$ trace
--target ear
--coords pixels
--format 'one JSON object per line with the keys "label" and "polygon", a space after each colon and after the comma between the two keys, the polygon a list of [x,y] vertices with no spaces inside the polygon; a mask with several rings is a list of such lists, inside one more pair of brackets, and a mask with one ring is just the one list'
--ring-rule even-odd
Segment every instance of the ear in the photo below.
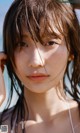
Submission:
{"label": "ear", "polygon": [[74,60],[74,56],[75,55],[71,54],[68,59],[68,61],[70,61]]}

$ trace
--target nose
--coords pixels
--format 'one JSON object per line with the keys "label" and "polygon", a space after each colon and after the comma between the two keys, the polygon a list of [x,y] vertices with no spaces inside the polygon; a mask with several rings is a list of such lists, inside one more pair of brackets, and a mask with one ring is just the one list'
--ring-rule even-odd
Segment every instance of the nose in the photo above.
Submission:
{"label": "nose", "polygon": [[39,49],[35,48],[35,50],[31,52],[31,54],[29,62],[29,67],[39,68],[40,67],[44,67],[45,63],[43,54],[42,53]]}

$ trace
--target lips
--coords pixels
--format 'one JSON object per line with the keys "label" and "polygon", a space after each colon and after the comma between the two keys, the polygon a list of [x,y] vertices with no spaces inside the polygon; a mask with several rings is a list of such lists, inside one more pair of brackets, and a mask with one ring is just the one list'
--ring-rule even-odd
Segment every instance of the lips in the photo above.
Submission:
{"label": "lips", "polygon": [[37,82],[38,81],[39,82],[44,80],[48,78],[50,76],[48,75],[39,73],[37,74],[32,74],[27,76],[28,79],[29,77],[29,79]]}

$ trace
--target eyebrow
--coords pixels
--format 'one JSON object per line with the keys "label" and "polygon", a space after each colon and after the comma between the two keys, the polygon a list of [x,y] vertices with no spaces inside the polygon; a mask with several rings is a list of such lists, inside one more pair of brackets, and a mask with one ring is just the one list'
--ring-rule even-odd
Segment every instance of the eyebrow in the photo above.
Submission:
{"label": "eyebrow", "polygon": [[56,38],[61,39],[62,38],[61,35],[57,35],[52,34],[48,35],[42,36],[43,39],[47,38],[48,39],[58,39]]}
{"label": "eyebrow", "polygon": [[[48,40],[53,39],[61,39],[62,38],[60,33],[60,36],[59,34],[49,33],[50,34],[41,36],[41,40],[43,40],[48,39],[46,40],[50,39]],[[29,32],[23,32],[23,34],[21,34],[22,39],[32,39],[33,41],[33,38]],[[37,41],[37,40],[36,39],[36,41]]]}
{"label": "eyebrow", "polygon": [[27,38],[25,37],[30,37],[30,35],[26,34],[22,34],[21,37]]}

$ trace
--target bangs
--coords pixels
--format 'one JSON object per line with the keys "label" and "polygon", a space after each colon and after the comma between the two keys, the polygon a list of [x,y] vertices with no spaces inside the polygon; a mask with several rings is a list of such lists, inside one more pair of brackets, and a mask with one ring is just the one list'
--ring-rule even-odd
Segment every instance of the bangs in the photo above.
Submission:
{"label": "bangs", "polygon": [[[68,4],[66,9],[66,4],[62,3],[58,3],[54,2],[52,4],[52,0],[49,4],[48,2],[46,6],[44,4],[43,9],[41,9],[39,4],[37,5],[36,3],[32,8],[28,6],[27,5],[27,4],[23,7],[22,12],[21,11],[19,15],[18,15],[16,27],[16,31],[15,31],[17,35],[18,40],[22,39],[23,29],[24,29],[29,33],[31,37],[34,41],[38,41],[42,43],[42,39],[47,36],[48,37],[52,36],[57,38],[61,39],[62,36],[66,38],[68,33],[68,26],[71,22],[70,21],[70,17],[74,17],[72,15],[72,11],[68,16],[68,11],[69,9],[69,13],[71,11],[70,8],[72,8]],[[62,5],[64,5],[64,9],[63,7]],[[61,8],[63,8],[63,12],[62,10]],[[64,11],[64,15],[63,13]]]}
{"label": "bangs", "polygon": [[[25,0],[26,2],[25,4],[24,1],[19,1],[15,2],[12,8],[9,10],[10,14],[10,16],[8,13],[8,20],[4,27],[4,31],[6,29],[7,32],[5,32],[6,34],[5,36],[7,41],[4,42],[5,43],[7,42],[7,44],[5,44],[6,48],[4,49],[9,52],[6,53],[10,53],[10,55],[14,54],[14,50],[15,50],[17,46],[17,42],[21,42],[23,34],[23,29],[25,29],[25,31],[29,33],[31,37],[35,42],[38,41],[42,44],[43,40],[43,38],[47,36],[48,37],[53,37],[61,39],[63,35],[63,37],[68,38],[68,30],[73,27],[72,22],[74,18],[73,15],[72,9],[70,5],[64,3],[60,3],[54,0],[46,0],[46,3],[43,3],[45,2],[41,0],[39,1]],[[65,39],[68,40],[70,39]],[[71,24],[71,28],[70,26]],[[16,3],[16,6],[15,4]],[[7,50],[6,49],[7,47]]]}

